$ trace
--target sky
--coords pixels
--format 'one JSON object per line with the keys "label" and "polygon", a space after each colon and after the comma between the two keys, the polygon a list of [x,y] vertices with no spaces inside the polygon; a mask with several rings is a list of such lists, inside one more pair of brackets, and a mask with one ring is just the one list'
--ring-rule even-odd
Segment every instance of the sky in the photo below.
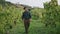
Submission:
{"label": "sky", "polygon": [[[34,7],[44,8],[43,3],[46,2],[50,2],[52,0],[5,0],[13,3],[17,3],[27,5]],[[58,4],[60,5],[60,0],[58,0]]]}

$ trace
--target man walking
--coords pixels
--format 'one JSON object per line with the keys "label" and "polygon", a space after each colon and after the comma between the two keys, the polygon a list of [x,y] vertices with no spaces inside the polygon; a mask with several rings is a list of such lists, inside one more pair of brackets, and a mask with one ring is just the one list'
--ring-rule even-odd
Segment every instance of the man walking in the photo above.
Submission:
{"label": "man walking", "polygon": [[31,15],[29,9],[26,7],[24,7],[24,10],[26,11],[23,12],[22,19],[24,22],[25,30],[26,34],[28,34],[28,31],[30,24]]}

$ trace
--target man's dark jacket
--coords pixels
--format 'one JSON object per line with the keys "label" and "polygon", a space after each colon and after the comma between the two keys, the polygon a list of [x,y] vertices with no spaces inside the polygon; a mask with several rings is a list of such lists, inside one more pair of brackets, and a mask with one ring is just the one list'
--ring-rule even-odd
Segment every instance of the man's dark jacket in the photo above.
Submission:
{"label": "man's dark jacket", "polygon": [[24,13],[23,11],[22,19],[30,19],[31,17],[31,15],[29,11],[25,11]]}

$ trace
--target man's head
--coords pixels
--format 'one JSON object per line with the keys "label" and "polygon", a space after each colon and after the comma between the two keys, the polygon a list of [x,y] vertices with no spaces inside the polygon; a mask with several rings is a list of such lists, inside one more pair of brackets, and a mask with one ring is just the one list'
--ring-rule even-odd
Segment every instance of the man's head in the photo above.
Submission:
{"label": "man's head", "polygon": [[26,11],[28,11],[30,10],[26,7],[24,7],[25,12]]}

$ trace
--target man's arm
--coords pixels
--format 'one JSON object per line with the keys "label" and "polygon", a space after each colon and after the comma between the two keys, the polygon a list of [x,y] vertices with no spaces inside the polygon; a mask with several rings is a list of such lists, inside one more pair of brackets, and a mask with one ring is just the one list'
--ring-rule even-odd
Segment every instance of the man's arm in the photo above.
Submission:
{"label": "man's arm", "polygon": [[30,12],[29,16],[31,17],[29,19],[31,22],[32,18],[31,20],[32,17]]}
{"label": "man's arm", "polygon": [[31,14],[29,14],[30,18],[31,20]]}

